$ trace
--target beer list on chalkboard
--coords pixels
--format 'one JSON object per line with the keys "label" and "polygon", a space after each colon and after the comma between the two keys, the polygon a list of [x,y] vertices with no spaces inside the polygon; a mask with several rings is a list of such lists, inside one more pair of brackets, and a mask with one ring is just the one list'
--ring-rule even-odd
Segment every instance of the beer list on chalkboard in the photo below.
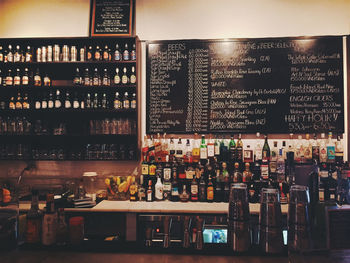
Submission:
{"label": "beer list on chalkboard", "polygon": [[343,64],[342,37],[314,37],[312,38],[288,38],[229,40],[190,40],[152,41],[147,43],[147,129],[147,133],[165,132],[170,133],[214,133],[229,132],[254,133],[258,131],[266,133],[297,133],[334,131],[340,133],[344,132]]}

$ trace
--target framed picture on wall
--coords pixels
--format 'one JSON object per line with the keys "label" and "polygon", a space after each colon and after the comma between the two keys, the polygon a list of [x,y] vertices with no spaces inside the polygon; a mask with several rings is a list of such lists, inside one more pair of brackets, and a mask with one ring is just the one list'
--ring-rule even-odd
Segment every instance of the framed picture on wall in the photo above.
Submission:
{"label": "framed picture on wall", "polygon": [[134,28],[135,0],[91,0],[90,5],[90,36],[134,36]]}

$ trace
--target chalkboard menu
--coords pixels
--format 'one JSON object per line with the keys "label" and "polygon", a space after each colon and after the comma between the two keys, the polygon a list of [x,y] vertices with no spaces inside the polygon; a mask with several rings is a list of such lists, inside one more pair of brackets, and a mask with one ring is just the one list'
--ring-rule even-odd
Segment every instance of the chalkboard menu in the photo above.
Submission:
{"label": "chalkboard menu", "polygon": [[170,133],[212,133],[229,132],[254,133],[258,131],[268,133],[299,133],[329,131],[344,133],[343,59],[342,37],[313,37],[307,38],[234,39],[230,40],[189,40],[155,41],[147,42],[147,70],[146,74],[147,104],[147,133],[165,132]]}
{"label": "chalkboard menu", "polygon": [[92,0],[92,14],[91,21],[90,32],[92,36],[132,36],[133,14],[133,0]]}

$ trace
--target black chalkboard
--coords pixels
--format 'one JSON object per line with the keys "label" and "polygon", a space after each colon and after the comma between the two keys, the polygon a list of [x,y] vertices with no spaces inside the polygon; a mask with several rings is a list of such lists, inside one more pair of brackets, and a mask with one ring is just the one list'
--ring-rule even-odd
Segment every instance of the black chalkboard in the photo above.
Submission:
{"label": "black chalkboard", "polygon": [[342,37],[310,37],[304,38],[233,39],[229,40],[189,40],[155,41],[147,42],[146,80],[147,100],[147,133],[165,132],[170,133],[212,133],[229,132],[254,133],[258,131],[268,133],[299,133],[329,131],[344,133],[343,58]]}
{"label": "black chalkboard", "polygon": [[91,36],[131,36],[132,34],[134,10],[134,4],[133,0],[92,0],[91,16],[90,23],[90,32]]}

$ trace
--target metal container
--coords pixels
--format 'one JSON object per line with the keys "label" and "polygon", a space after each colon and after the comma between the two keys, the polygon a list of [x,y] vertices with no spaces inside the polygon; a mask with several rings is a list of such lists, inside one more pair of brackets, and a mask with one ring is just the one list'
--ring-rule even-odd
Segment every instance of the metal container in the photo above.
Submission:
{"label": "metal container", "polygon": [[261,249],[264,253],[283,253],[283,245],[282,222],[282,217],[280,201],[279,197],[279,193],[277,189],[263,188],[261,192],[260,210],[259,223],[259,241]]}
{"label": "metal container", "polygon": [[288,249],[292,251],[300,251],[307,250],[311,248],[311,242],[310,219],[309,215],[310,205],[310,200],[308,187],[299,185],[293,185],[290,190],[290,198],[288,216]]}
{"label": "metal container", "polygon": [[232,250],[236,252],[243,252],[248,251],[251,245],[251,234],[249,222],[250,216],[249,210],[248,193],[246,184],[239,183],[237,184],[231,184],[229,203],[228,231],[228,242]]}

